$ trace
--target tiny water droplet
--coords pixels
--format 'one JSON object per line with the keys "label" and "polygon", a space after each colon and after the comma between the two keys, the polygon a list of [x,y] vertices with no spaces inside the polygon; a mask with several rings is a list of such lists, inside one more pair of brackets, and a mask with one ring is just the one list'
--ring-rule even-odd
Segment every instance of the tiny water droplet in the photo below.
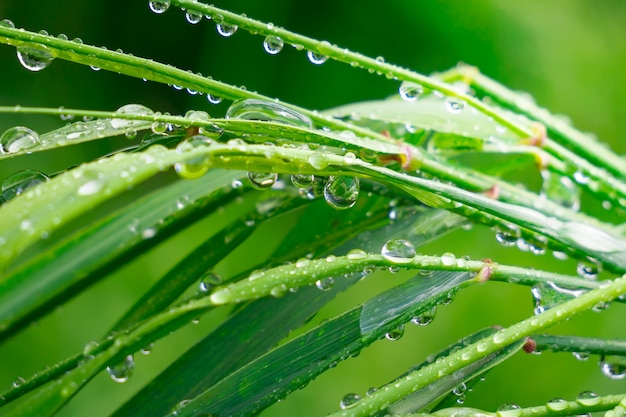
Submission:
{"label": "tiny water droplet", "polygon": [[573,355],[577,360],[581,361],[585,361],[589,359],[590,355],[590,353],[588,352],[572,352]]}
{"label": "tiny water droplet", "polygon": [[307,56],[310,62],[316,65],[320,65],[326,62],[328,58],[327,56],[310,50],[308,51],[307,52]]}
{"label": "tiny water droplet", "polygon": [[388,340],[392,341],[396,341],[402,338],[404,334],[404,325],[400,325],[395,329],[390,331],[385,334],[385,338]]}
{"label": "tiny water droplet", "polygon": [[548,401],[546,405],[549,410],[557,412],[565,410],[569,407],[568,403],[565,399],[561,398],[555,398],[549,401]]}
{"label": "tiny water droplet", "polygon": [[[521,414],[521,408],[518,404],[510,403],[506,403],[501,405],[497,408],[497,412],[506,412],[507,417],[514,417]],[[515,412],[516,410],[520,410],[516,413]]]}
{"label": "tiny water droplet", "polygon": [[264,50],[268,53],[272,55],[276,55],[282,50],[284,45],[284,41],[280,37],[272,35],[268,35],[265,39],[263,43]]}
{"label": "tiny water droplet", "polygon": [[112,380],[119,383],[123,383],[127,381],[131,377],[134,372],[135,365],[134,360],[132,355],[128,355],[124,360],[117,364],[110,366],[106,368]]}
{"label": "tiny water droplet", "polygon": [[361,400],[361,398],[358,394],[352,393],[348,393],[341,399],[340,404],[340,408],[344,410],[352,407],[356,405],[357,402]]}
{"label": "tiny water droplet", "polygon": [[416,251],[413,245],[409,241],[401,239],[392,239],[385,243],[381,250],[381,255],[386,258],[386,259],[395,263],[409,263],[416,255]]}
{"label": "tiny water droplet", "polygon": [[213,272],[208,272],[200,279],[199,288],[201,292],[209,292],[214,288],[222,283],[222,278],[218,275]]}
{"label": "tiny water droplet", "polygon": [[422,95],[424,90],[423,87],[419,84],[404,81],[399,88],[399,93],[401,97],[404,101],[410,102],[414,102]]}
{"label": "tiny water droplet", "polygon": [[46,68],[54,60],[54,56],[43,46],[35,48],[31,47],[21,47],[17,48],[17,58],[23,67],[31,71],[40,71]]}
{"label": "tiny water droplet", "polygon": [[414,317],[411,319],[411,323],[421,326],[426,326],[432,323],[435,318],[437,310],[436,306],[433,306],[432,308],[423,312],[419,315]]}
{"label": "tiny water droplet", "polygon": [[370,388],[366,391],[366,396],[369,397],[371,396],[378,391],[378,388],[374,387]]}
{"label": "tiny water droplet", "polygon": [[2,183],[1,189],[2,191],[2,198],[7,201],[21,194],[28,189],[32,187],[47,181],[50,178],[41,172],[33,170],[23,170],[15,173],[5,179]]}
{"label": "tiny water droplet", "polygon": [[169,9],[170,5],[170,0],[151,0],[153,1],[149,1],[149,7],[151,11],[157,14],[161,14],[165,12]]}
{"label": "tiny water droplet", "polygon": [[253,188],[260,190],[264,190],[272,187],[275,183],[279,175],[275,173],[266,173],[252,172],[248,172],[247,176]]}
{"label": "tiny water droplet", "polygon": [[331,290],[334,284],[334,280],[331,276],[326,278],[322,279],[316,281],[315,284],[317,288],[323,291],[327,291]]}
{"label": "tiny water droplet", "polygon": [[347,209],[354,206],[358,198],[360,186],[358,178],[343,176],[330,176],[324,188],[324,197],[327,203],[332,207],[339,210]]}
{"label": "tiny water droplet", "polygon": [[217,32],[221,35],[225,37],[229,37],[236,33],[238,26],[225,23],[218,23],[216,27]]}
{"label": "tiny water droplet", "polygon": [[203,16],[202,14],[195,11],[188,10],[185,14],[186,21],[194,25],[198,23],[202,20]]}
{"label": "tiny water droplet", "polygon": [[287,293],[288,289],[286,285],[285,284],[281,284],[271,288],[270,293],[271,296],[278,298],[283,296]]}
{"label": "tiny water droplet", "polygon": [[0,152],[6,154],[16,153],[22,151],[27,151],[41,144],[38,134],[32,130],[28,128],[20,126],[16,126],[8,129],[0,136]]}
{"label": "tiny water droplet", "polygon": [[586,406],[590,406],[598,404],[601,400],[597,394],[591,391],[583,391],[577,396],[576,401],[582,405]]}
{"label": "tiny water droplet", "polygon": [[601,357],[599,365],[603,374],[609,378],[615,380],[620,380],[626,378],[626,357],[614,356],[610,355],[606,355]]}
{"label": "tiny water droplet", "polygon": [[24,384],[26,382],[24,378],[22,377],[18,377],[13,381],[12,386],[15,388],[17,388]]}
{"label": "tiny water droplet", "polygon": [[455,114],[459,114],[463,110],[465,106],[465,102],[455,97],[451,97],[445,100],[445,104],[446,110],[450,113]]}

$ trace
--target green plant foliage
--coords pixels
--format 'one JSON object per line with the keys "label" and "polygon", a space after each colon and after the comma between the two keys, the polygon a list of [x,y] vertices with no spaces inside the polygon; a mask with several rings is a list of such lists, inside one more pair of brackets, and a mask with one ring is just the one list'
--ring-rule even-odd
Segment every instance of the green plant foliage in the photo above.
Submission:
{"label": "green plant foliage", "polygon": [[[180,7],[188,24],[214,27],[224,39],[247,31],[270,57],[291,49],[307,58],[308,69],[333,65],[393,84],[384,94],[334,102],[321,112],[287,94],[258,91],[154,59],[92,45],[90,41],[16,26],[10,19],[0,20],[0,43],[15,49],[21,67],[38,73],[60,64],[138,79],[209,99],[212,116],[195,104],[180,111],[128,102],[114,111],[97,109],[97,101],[82,108],[40,107],[2,103],[0,114],[12,120],[0,136],[0,169],[13,171],[3,179],[0,204],[0,353],[28,345],[31,337],[40,337],[50,354],[55,343],[67,342],[59,354],[32,369],[19,362],[37,354],[26,351],[14,362],[4,353],[2,377],[14,378],[12,385],[0,391],[0,413],[7,416],[96,415],[95,396],[108,398],[104,413],[116,416],[242,416],[295,414],[282,403],[292,404],[300,415],[367,416],[565,416],[604,412],[607,417],[624,415],[626,392],[618,383],[626,377],[626,347],[620,331],[592,332],[623,312],[626,290],[626,164],[623,156],[536,104],[531,97],[508,88],[465,64],[430,76],[247,16],[194,0],[152,0],[147,7],[164,20]],[[590,380],[586,391],[560,399],[578,371],[551,370],[559,382],[540,389],[556,397],[549,400],[528,394],[519,406],[524,367],[511,365],[529,352],[561,357],[567,351],[580,360],[596,357],[605,383]],[[349,382],[358,385],[370,372],[364,356],[384,343],[396,344],[380,356],[390,368],[370,379],[368,392],[345,394],[340,381],[315,387],[324,378],[350,375],[347,366],[360,360],[362,372]],[[518,298],[488,317],[481,309],[521,288],[532,294],[534,305],[519,306]],[[69,123],[34,130],[21,124],[53,115]],[[71,319],[55,311],[60,305],[87,322],[86,334],[75,331]],[[486,374],[496,374],[498,395],[479,395]],[[87,396],[103,382],[124,388],[122,394]],[[419,329],[418,353],[396,341]],[[319,394],[341,398],[332,409],[315,403]],[[111,294],[114,302],[100,313],[83,303],[98,303]],[[164,355],[139,359],[154,348]],[[568,327],[573,317],[588,321]],[[253,67],[247,62],[243,75],[257,70]],[[455,315],[451,325],[441,314]],[[112,282],[122,287],[107,292]]]}

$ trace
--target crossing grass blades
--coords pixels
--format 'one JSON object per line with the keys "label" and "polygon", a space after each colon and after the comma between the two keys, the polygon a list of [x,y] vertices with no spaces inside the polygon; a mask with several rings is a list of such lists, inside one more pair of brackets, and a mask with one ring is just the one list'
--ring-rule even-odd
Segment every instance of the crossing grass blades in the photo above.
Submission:
{"label": "crossing grass blades", "polygon": [[[596,356],[606,377],[618,380],[626,375],[626,341],[547,335],[546,329],[579,313],[610,304],[620,309],[626,289],[626,229],[626,169],[623,159],[574,127],[466,65],[430,77],[268,24],[192,0],[150,1],[154,14],[181,7],[189,23],[214,24],[224,37],[243,30],[264,38],[263,47],[271,56],[292,45],[317,66],[333,60],[398,81],[398,91],[385,100],[349,104],[326,111],[311,110],[159,62],[16,26],[9,20],[0,21],[0,42],[16,48],[18,61],[29,71],[42,71],[56,59],[165,84],[206,96],[210,103],[231,102],[223,118],[192,110],[183,115],[168,115],[139,104],[127,104],[116,111],[8,106],[0,109],[5,114],[74,116],[77,121],[49,132],[36,132],[24,126],[11,127],[0,136],[0,160],[123,135],[142,138],[131,147],[49,176],[29,165],[3,182],[0,215],[0,341],[18,337],[26,327],[150,249],[169,240],[218,211],[241,210],[198,245],[186,248],[187,255],[163,275],[100,340],[86,341],[84,350],[17,383],[0,393],[3,416],[54,415],[101,371],[120,383],[132,378],[135,353],[215,309],[229,309],[223,322],[117,410],[114,416],[254,416],[380,339],[399,339],[406,323],[431,324],[438,305],[453,302],[456,293],[492,280],[530,287],[538,303],[525,320],[504,328],[491,327],[471,334],[365,395],[347,394],[331,416],[469,415],[502,417],[572,415],[603,412],[608,416],[625,414],[626,394],[602,395],[590,392],[525,408],[508,406],[495,411],[465,408],[455,400],[490,370],[522,351],[548,350]],[[582,262],[570,275],[448,254],[438,256],[418,253],[419,247],[467,225],[489,226],[502,244]],[[277,247],[260,262],[230,276],[218,276],[214,269],[269,221],[290,215],[298,219]],[[289,338],[336,295],[365,279],[384,279],[383,271],[413,270],[412,278]],[[611,224],[580,210],[581,191],[615,209],[620,221]],[[525,189],[507,178],[521,169],[533,170],[544,179],[540,190]],[[507,162],[485,168],[466,156],[497,155]],[[173,171],[179,176],[152,188],[143,186]],[[93,209],[119,202],[96,218],[87,216]],[[608,278],[595,279],[601,269]]]}

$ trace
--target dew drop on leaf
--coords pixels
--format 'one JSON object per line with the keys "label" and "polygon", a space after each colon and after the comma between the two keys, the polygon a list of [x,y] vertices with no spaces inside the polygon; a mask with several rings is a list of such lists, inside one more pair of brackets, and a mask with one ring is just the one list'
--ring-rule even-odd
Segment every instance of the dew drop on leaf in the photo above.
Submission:
{"label": "dew drop on leaf", "polygon": [[465,105],[464,101],[454,97],[451,97],[445,100],[445,107],[448,112],[452,114],[459,114],[464,109]]}
{"label": "dew drop on leaf", "polygon": [[580,393],[579,393],[576,399],[576,401],[580,404],[584,406],[592,406],[598,404],[601,400],[597,394],[591,391],[584,391]]}
{"label": "dew drop on leaf", "polygon": [[170,0],[153,0],[148,2],[148,4],[151,11],[157,14],[161,14],[165,12],[169,9],[170,5]]}
{"label": "dew drop on leaf", "polygon": [[294,174],[292,175],[291,176],[291,181],[294,186],[298,188],[306,188],[310,186],[313,182],[315,177],[311,174]]}
{"label": "dew drop on leaf", "polygon": [[421,326],[426,326],[432,323],[436,315],[436,306],[433,306],[432,308],[428,310],[423,312],[417,316],[416,316],[411,319],[411,323]]}
{"label": "dew drop on leaf", "polygon": [[344,396],[340,402],[340,408],[344,410],[352,407],[356,405],[357,402],[361,400],[361,397],[357,394],[353,393],[349,393],[345,395]]}
{"label": "dew drop on leaf", "polygon": [[0,152],[6,154],[10,154],[29,150],[41,144],[40,139],[37,133],[30,129],[22,126],[18,126],[7,129],[0,137]]}
{"label": "dew drop on leaf", "polygon": [[265,39],[263,43],[264,50],[268,53],[272,55],[276,55],[282,50],[284,45],[284,41],[280,37],[273,35],[268,35]]}
{"label": "dew drop on leaf", "polygon": [[614,380],[620,380],[626,378],[626,357],[607,355],[601,357],[599,365],[603,374],[607,377]]}
{"label": "dew drop on leaf", "polygon": [[418,84],[404,81],[399,88],[399,93],[401,97],[404,101],[410,102],[414,102],[422,95],[424,90],[422,86]]}
{"label": "dew drop on leaf", "polygon": [[247,176],[253,188],[260,190],[264,190],[272,187],[275,183],[279,175],[275,173],[266,173],[252,172],[248,172]]}
{"label": "dew drop on leaf", "polygon": [[[115,113],[119,115],[129,115],[146,116],[150,116],[154,114],[152,110],[145,106],[137,104],[128,104],[119,108]],[[111,127],[116,129],[120,129],[138,125],[145,124],[146,122],[142,120],[134,120],[118,118],[114,118],[110,120]]]}
{"label": "dew drop on leaf", "polygon": [[46,68],[54,60],[54,56],[43,47],[36,47],[38,48],[28,47],[21,47],[17,48],[17,58],[23,67],[31,71],[40,71]]}
{"label": "dew drop on leaf", "polygon": [[194,25],[198,23],[202,20],[203,16],[202,14],[195,11],[188,10],[185,14],[185,18],[189,23],[194,24]]}
{"label": "dew drop on leaf", "polygon": [[214,288],[222,283],[222,278],[218,275],[213,272],[207,272],[200,280],[199,288],[201,292],[209,292]]}
{"label": "dew drop on leaf", "polygon": [[360,186],[358,178],[343,176],[330,176],[324,188],[324,197],[327,203],[332,207],[339,210],[346,209],[354,206],[358,198]]}
{"label": "dew drop on leaf", "polygon": [[238,26],[225,23],[219,23],[221,24],[217,24],[216,29],[219,34],[225,37],[229,37],[236,33]]}
{"label": "dew drop on leaf", "polygon": [[582,278],[592,280],[596,280],[601,269],[601,265],[597,263],[593,262],[579,262],[577,265],[577,275]]}
{"label": "dew drop on leaf", "polygon": [[578,360],[581,361],[585,361],[589,359],[590,353],[588,352],[572,352],[573,356]]}
{"label": "dew drop on leaf", "polygon": [[308,52],[307,50],[307,56],[310,62],[316,65],[320,65],[327,61],[328,57],[325,55],[318,53],[309,50]]}
{"label": "dew drop on leaf", "polygon": [[565,399],[561,398],[555,398],[549,401],[548,401],[546,405],[549,410],[556,412],[564,411],[565,410],[569,407],[568,403]]}
{"label": "dew drop on leaf", "polygon": [[207,94],[206,96],[209,103],[214,104],[218,104],[222,102],[222,98],[211,94]]}
{"label": "dew drop on leaf", "polygon": [[393,239],[386,242],[383,246],[381,250],[381,255],[391,262],[398,263],[409,263],[416,255],[416,251],[412,243],[406,240],[400,239]]}
{"label": "dew drop on leaf", "polygon": [[400,326],[386,333],[385,336],[386,339],[392,341],[396,341],[402,338],[404,334],[404,325],[400,325]]}
{"label": "dew drop on leaf", "polygon": [[315,284],[317,288],[323,291],[327,291],[331,290],[334,284],[334,280],[331,276],[326,278],[322,279],[316,281]]}
{"label": "dew drop on leaf", "polygon": [[313,124],[310,118],[288,107],[278,103],[254,99],[246,99],[233,102],[226,113],[226,118],[233,118],[247,120],[254,120],[274,122],[299,127],[312,128]]}
{"label": "dew drop on leaf", "polygon": [[13,22],[11,20],[7,19],[4,19],[0,21],[0,26],[11,28],[15,28],[15,26]]}
{"label": "dew drop on leaf", "polygon": [[456,258],[454,254],[447,252],[440,256],[442,265],[447,266],[451,266],[456,265]]}
{"label": "dew drop on leaf", "polygon": [[6,178],[3,182],[1,187],[2,193],[2,198],[7,201],[21,194],[28,189],[34,186],[47,181],[49,178],[44,173],[34,170],[23,170],[17,172]]}
{"label": "dew drop on leaf", "polygon": [[119,383],[124,383],[131,377],[134,372],[135,365],[134,360],[132,355],[128,355],[124,360],[117,364],[110,366],[106,368],[112,380]]}

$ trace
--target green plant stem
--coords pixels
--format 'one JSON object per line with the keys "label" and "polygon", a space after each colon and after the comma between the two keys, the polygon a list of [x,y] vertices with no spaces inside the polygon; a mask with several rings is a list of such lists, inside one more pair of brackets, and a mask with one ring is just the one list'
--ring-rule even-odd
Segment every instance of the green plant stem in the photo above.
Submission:
{"label": "green plant stem", "polygon": [[618,406],[626,407],[626,394],[617,394],[598,397],[597,402],[592,405],[585,405],[578,401],[569,401],[565,403],[557,403],[559,410],[548,405],[538,406],[513,410],[497,412],[498,417],[553,417],[567,415],[584,415],[589,413],[609,410]]}
{"label": "green plant stem", "polygon": [[601,355],[613,355],[626,356],[626,341],[620,340],[610,340],[572,336],[548,335],[533,335],[532,339],[536,342],[538,351],[549,350],[556,352],[566,352],[590,354]]}
{"label": "green plant stem", "polygon": [[[600,287],[535,316],[499,331],[492,336],[455,352],[443,360],[413,372],[398,380],[393,389],[380,390],[362,399],[351,408],[331,414],[332,417],[367,417],[385,409],[391,404],[409,394],[425,387],[445,375],[449,375],[472,362],[497,351],[503,347],[529,336],[557,323],[568,319],[579,313],[590,309],[599,302],[609,302],[626,292],[626,275],[612,281],[606,282]],[[518,415],[511,412],[511,417]]]}

